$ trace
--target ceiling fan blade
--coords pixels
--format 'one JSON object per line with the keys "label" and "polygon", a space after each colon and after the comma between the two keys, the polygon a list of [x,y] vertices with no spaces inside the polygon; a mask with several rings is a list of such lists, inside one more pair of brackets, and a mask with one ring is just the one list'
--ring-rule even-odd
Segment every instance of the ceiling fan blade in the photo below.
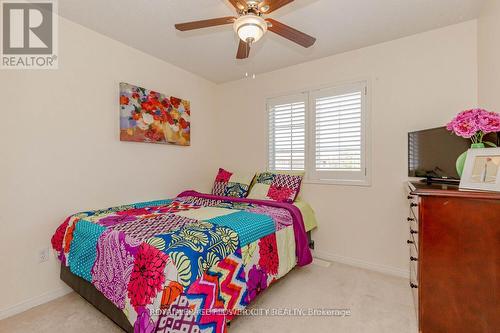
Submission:
{"label": "ceiling fan blade", "polygon": [[210,27],[229,24],[233,24],[236,18],[234,17],[221,17],[223,18],[218,18],[191,22],[176,24],[175,27],[177,30],[184,31],[192,30]]}
{"label": "ceiling fan blade", "polygon": [[245,59],[249,57],[250,51],[250,44],[245,42],[244,41],[240,39],[239,45],[236,58],[239,59]]}
{"label": "ceiling fan blade", "polygon": [[230,3],[238,10],[243,10],[247,8],[247,6],[246,1],[242,0],[229,0]]}
{"label": "ceiling fan blade", "polygon": [[295,0],[264,0],[259,4],[259,8],[263,13],[268,14],[290,3],[294,1]]}
{"label": "ceiling fan blade", "polygon": [[272,24],[267,29],[277,34],[298,44],[306,48],[310,47],[316,42],[316,38],[313,37],[284,24],[273,19],[268,18],[266,21]]}

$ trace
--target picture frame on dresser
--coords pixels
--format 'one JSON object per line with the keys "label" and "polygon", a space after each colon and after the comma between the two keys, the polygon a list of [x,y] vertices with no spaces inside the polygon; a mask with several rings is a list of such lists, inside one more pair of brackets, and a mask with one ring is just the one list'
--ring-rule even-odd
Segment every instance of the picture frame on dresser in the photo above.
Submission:
{"label": "picture frame on dresser", "polygon": [[500,148],[480,148],[478,149],[469,149],[467,153],[467,157],[463,173],[460,182],[460,189],[469,190],[491,191],[500,192]]}

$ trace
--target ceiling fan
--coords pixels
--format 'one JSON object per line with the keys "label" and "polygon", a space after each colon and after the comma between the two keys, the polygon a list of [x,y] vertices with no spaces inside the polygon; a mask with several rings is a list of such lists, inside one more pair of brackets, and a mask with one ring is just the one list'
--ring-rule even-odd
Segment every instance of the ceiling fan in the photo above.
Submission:
{"label": "ceiling fan", "polygon": [[175,28],[181,31],[185,31],[198,29],[222,25],[232,24],[235,31],[240,39],[236,59],[244,59],[249,57],[250,49],[250,45],[261,39],[268,30],[277,34],[306,48],[311,47],[317,39],[280,22],[270,18],[263,18],[263,16],[272,12],[294,1],[295,0],[228,0],[238,12],[238,17],[225,17],[198,21],[176,24]]}

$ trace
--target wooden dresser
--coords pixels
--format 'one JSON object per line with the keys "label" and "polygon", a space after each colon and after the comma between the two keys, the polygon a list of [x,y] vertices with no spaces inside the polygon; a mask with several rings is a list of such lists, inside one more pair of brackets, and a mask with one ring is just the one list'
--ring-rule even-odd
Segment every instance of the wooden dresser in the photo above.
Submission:
{"label": "wooden dresser", "polygon": [[409,215],[407,219],[409,226],[408,242],[410,261],[410,286],[413,292],[419,329],[423,333],[492,333],[500,331],[500,309],[499,300],[500,278],[500,193],[460,191],[456,185],[428,185],[424,183],[408,183],[407,197],[409,202]]}

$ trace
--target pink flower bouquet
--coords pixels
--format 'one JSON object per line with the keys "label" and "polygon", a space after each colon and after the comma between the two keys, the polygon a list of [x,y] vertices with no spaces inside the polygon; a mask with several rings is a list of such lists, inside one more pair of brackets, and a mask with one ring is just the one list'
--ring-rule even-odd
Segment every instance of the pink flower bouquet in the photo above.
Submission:
{"label": "pink flower bouquet", "polygon": [[[500,114],[482,109],[471,109],[459,113],[451,122],[447,124],[447,129],[457,135],[466,138],[470,138],[474,144],[483,143],[483,135],[494,132],[500,132]],[[485,143],[493,146],[495,145],[489,142],[484,142]]]}

